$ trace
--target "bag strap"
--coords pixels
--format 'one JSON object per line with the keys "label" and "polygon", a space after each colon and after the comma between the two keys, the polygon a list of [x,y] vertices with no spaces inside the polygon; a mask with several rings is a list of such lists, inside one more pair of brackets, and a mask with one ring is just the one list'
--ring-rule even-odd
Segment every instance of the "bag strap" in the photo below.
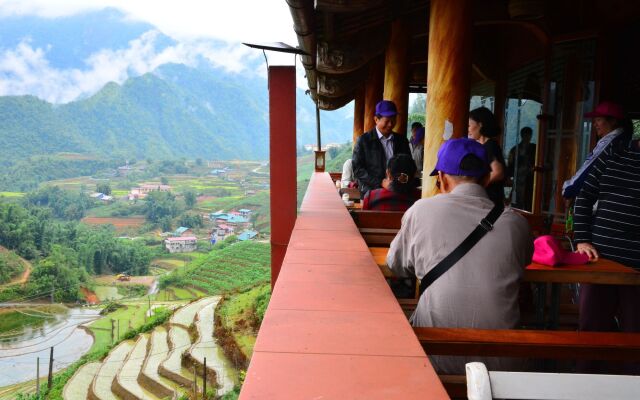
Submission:
{"label": "bag strap", "polygon": [[447,271],[456,263],[487,233],[492,230],[495,223],[504,210],[504,208],[496,204],[486,217],[482,219],[477,227],[465,238],[463,242],[426,274],[420,282],[420,297],[428,287]]}

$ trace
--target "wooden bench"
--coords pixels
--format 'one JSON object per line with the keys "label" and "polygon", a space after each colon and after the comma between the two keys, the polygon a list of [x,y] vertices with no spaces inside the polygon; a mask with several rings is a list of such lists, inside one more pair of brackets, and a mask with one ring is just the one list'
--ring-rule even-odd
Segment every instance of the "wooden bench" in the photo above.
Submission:
{"label": "wooden bench", "polygon": [[384,211],[362,210],[353,210],[351,215],[355,223],[358,228],[383,229],[392,229],[399,230],[401,226],[401,219],[405,212],[399,211]]}
{"label": "wooden bench", "polygon": [[[640,334],[635,333],[558,331],[518,330],[490,330],[459,328],[413,328],[427,355],[449,355],[513,357],[519,357],[535,359],[598,360],[637,362],[640,358]],[[441,380],[451,397],[464,397],[466,393],[466,385],[464,376],[450,375],[441,375]]]}
{"label": "wooden bench", "polygon": [[350,212],[354,221],[358,227],[363,238],[369,247],[388,247],[400,228],[401,224],[401,219],[405,212],[389,211],[355,210],[351,210]]}
{"label": "wooden bench", "polygon": [[640,392],[640,377],[634,376],[601,375],[587,374],[555,373],[519,372],[488,371],[483,363],[478,362],[466,363],[467,395],[470,400],[514,399],[565,400],[637,399]]}
{"label": "wooden bench", "polygon": [[[402,218],[404,212],[375,211],[369,210],[352,210],[351,214],[365,241],[371,247],[388,247],[400,228]],[[517,210],[527,220],[535,237],[548,233],[548,229],[545,221],[545,217],[541,215],[536,215],[526,212]]]}

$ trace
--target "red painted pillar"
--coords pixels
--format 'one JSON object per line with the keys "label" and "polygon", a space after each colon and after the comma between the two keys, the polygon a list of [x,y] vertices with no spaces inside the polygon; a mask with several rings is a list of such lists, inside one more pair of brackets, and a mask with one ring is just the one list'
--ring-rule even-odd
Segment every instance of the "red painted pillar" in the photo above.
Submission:
{"label": "red painted pillar", "polygon": [[270,142],[270,201],[271,223],[271,283],[273,288],[277,279],[287,248],[296,219],[297,195],[296,146],[296,78],[294,66],[269,66],[269,108]]}

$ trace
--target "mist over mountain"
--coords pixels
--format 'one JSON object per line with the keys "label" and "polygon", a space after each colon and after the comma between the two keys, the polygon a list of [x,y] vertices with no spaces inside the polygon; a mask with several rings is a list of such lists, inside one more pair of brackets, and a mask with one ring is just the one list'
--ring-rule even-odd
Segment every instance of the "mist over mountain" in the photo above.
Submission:
{"label": "mist over mountain", "polygon": [[[246,57],[230,44],[213,42],[179,43],[157,31],[151,25],[127,20],[116,10],[106,10],[63,18],[11,17],[0,19],[0,88],[5,95],[0,97],[0,161],[5,165],[29,156],[59,152],[81,152],[108,158],[153,158],[264,159],[268,158],[268,94],[264,63],[260,57]],[[341,110],[322,113],[323,142],[346,142],[351,139],[353,109],[349,106]],[[297,95],[298,144],[315,143],[315,104],[299,89]]]}

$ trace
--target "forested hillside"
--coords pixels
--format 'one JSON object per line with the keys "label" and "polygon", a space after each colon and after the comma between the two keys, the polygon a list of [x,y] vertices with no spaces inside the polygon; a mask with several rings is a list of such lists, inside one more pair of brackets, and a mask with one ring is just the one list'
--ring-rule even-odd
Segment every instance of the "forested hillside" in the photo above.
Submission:
{"label": "forested hillside", "polygon": [[[62,152],[90,153],[104,159],[125,158],[154,158],[167,159],[180,157],[218,159],[266,159],[268,155],[268,109],[266,80],[244,77],[210,67],[193,68],[182,65],[168,64],[158,68],[155,72],[127,80],[122,86],[111,82],[89,98],[61,105],[54,105],[30,96],[12,96],[0,97],[0,141],[4,144],[0,149],[0,160],[6,165],[29,156]],[[315,125],[311,103],[300,90],[298,96],[298,144],[314,143]],[[349,136],[350,128],[343,112],[323,113],[323,137],[325,142],[342,141]]]}

